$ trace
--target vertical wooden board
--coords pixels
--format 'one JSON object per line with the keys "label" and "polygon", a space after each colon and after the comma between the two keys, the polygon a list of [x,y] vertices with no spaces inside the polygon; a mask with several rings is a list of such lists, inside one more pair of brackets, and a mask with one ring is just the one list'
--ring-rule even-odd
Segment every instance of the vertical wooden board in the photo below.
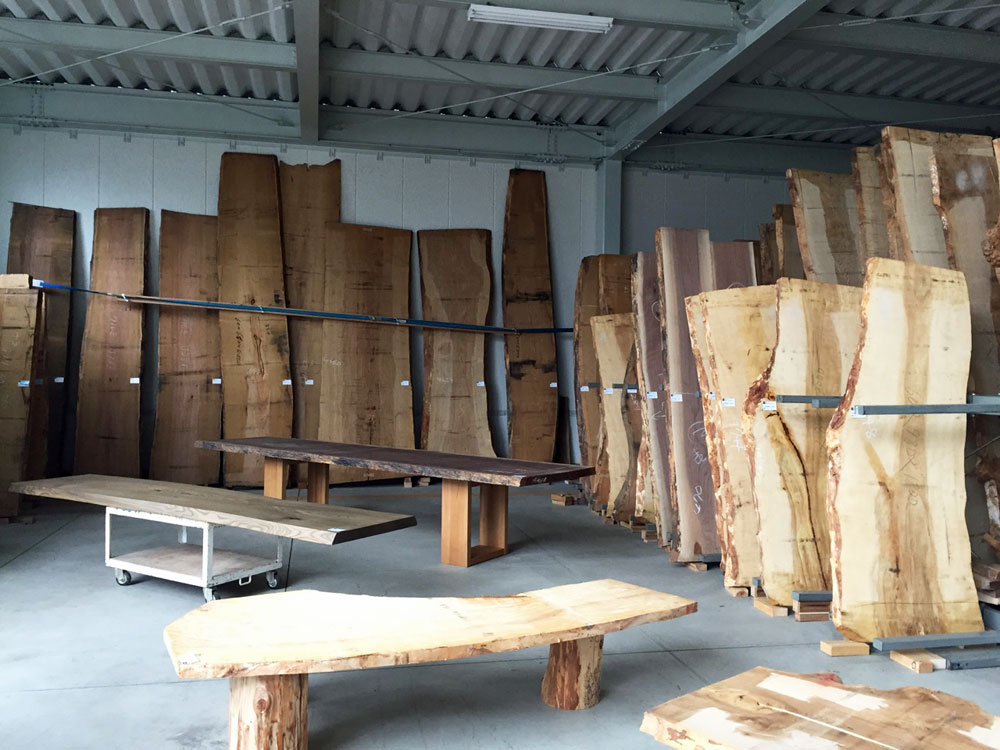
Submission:
{"label": "vertical wooden board", "polygon": [[[632,295],[636,337],[638,394],[641,400],[641,421],[644,440],[648,454],[648,480],[645,484],[646,493],[643,515],[649,522],[656,522],[659,534],[661,528],[668,532],[672,531],[674,524],[669,491],[669,441],[666,421],[669,396],[663,354],[665,343],[661,317],[661,305],[657,272],[657,259],[655,253],[638,253],[632,257]],[[648,498],[649,510],[644,509]]]}
{"label": "vertical wooden board", "polygon": [[863,282],[864,273],[861,231],[857,213],[857,196],[853,176],[799,169],[788,169],[787,180],[793,206],[798,241],[806,278],[813,281],[860,286]]}
{"label": "vertical wooden board", "polygon": [[713,433],[718,436],[716,458],[722,491],[717,498],[717,510],[725,527],[725,585],[730,586],[750,586],[752,578],[760,576],[760,551],[757,536],[758,527],[749,464],[742,434],[742,407],[751,386],[764,370],[770,360],[776,337],[776,295],[774,286],[760,286],[740,289],[719,290],[701,295],[705,325],[705,350],[702,364],[709,369],[716,391],[711,410],[705,415],[713,424]]}
{"label": "vertical wooden board", "polygon": [[862,260],[866,260],[870,257],[890,257],[889,232],[883,200],[881,179],[879,174],[878,147],[856,147],[852,156],[852,177],[854,182],[858,221],[860,229],[859,236]]}
{"label": "vertical wooden board", "polygon": [[830,539],[826,508],[826,431],[832,412],[809,404],[777,403],[773,410],[761,409],[762,401],[774,401],[777,395],[842,395],[858,343],[862,292],[861,288],[781,278],[777,283],[777,337],[769,364],[751,388],[743,407],[742,426],[750,470],[754,501],[759,522],[759,542],[763,584],[769,598],[779,605],[792,606],[792,591],[830,590]]}
{"label": "vertical wooden board", "polygon": [[705,435],[705,428],[696,367],[686,320],[685,298],[702,291],[706,280],[715,279],[708,231],[659,228],[656,237],[662,321],[665,340],[664,363],[670,391],[667,425],[669,440],[668,461],[670,469],[669,491],[676,523],[672,533],[673,557],[680,562],[696,561],[700,556],[720,552],[715,524],[715,503]]}
{"label": "vertical wooden board", "polygon": [[975,631],[984,629],[969,563],[971,552],[965,517],[965,415],[912,415],[854,418],[848,415],[854,404],[965,403],[971,345],[969,299],[964,277],[959,272],[879,258],[868,261],[862,308],[860,339],[843,399],[830,424],[826,438],[829,457],[827,497],[831,538],[833,587],[832,615],[835,626],[849,639],[870,641],[877,637]]}
{"label": "vertical wooden board", "polygon": [[896,216],[895,199],[892,182],[889,177],[886,156],[881,144],[876,148],[875,157],[881,194],[883,211],[885,215],[888,238],[888,258],[903,260],[902,239],[900,233],[899,224]]}
{"label": "vertical wooden board", "polygon": [[[220,457],[218,453],[195,448],[194,441],[219,439],[222,429],[222,388],[217,381],[221,376],[219,313],[207,310],[160,307],[158,357],[159,380],[154,432],[149,471],[150,478],[192,484],[216,484],[220,479]],[[174,212],[163,210],[160,222],[160,296],[173,298],[218,301],[217,217]]]}
{"label": "vertical wooden board", "polygon": [[635,430],[636,425],[632,415],[635,410],[624,387],[635,368],[635,317],[630,313],[591,317],[594,348],[600,375],[600,405],[602,422],[606,439],[602,460],[606,462],[609,485],[608,495],[598,499],[607,503],[607,514],[619,521],[627,521],[635,506],[637,455],[641,434]]}
{"label": "vertical wooden board", "polygon": [[[34,478],[61,473],[61,460],[64,430],[70,297],[69,293],[51,293],[42,295],[42,316],[38,321],[43,331],[41,345],[36,353],[40,364],[32,374],[32,380],[44,380],[42,387],[33,387],[31,391],[26,478]],[[7,272],[13,274],[28,274],[37,279],[56,284],[71,285],[76,214],[69,210],[14,203],[12,209],[7,266]]]}
{"label": "vertical wooden board", "polygon": [[710,268],[713,275],[711,279],[704,279],[704,290],[738,288],[756,285],[756,271],[754,261],[754,243],[749,241],[720,242],[712,241],[710,250],[712,257]]}
{"label": "vertical wooden board", "polygon": [[[102,296],[89,296],[80,360],[74,471],[78,474],[92,473],[131,477],[140,476],[140,390],[143,312],[141,306]],[[143,208],[96,209],[90,284],[92,289],[131,295],[143,295],[145,265],[148,249],[148,210]]]}
{"label": "vertical wooden board", "polygon": [[[485,334],[435,329],[424,329],[424,367],[425,379],[420,448],[462,454],[494,457],[488,418],[488,408],[485,384]],[[424,319],[484,326],[488,321],[491,286],[489,259],[492,234],[483,228],[418,231],[423,312]]]}
{"label": "vertical wooden board", "polygon": [[[509,176],[505,215],[502,257],[503,313],[504,326],[514,328],[551,328],[553,324],[552,288],[550,268],[545,175],[540,171],[513,169]],[[507,370],[508,419],[511,458],[550,462],[554,455],[557,414],[557,389],[550,386],[557,376],[554,334],[526,334],[505,337],[505,354]]]}
{"label": "vertical wooden board", "polygon": [[41,293],[28,285],[28,277],[24,275],[18,278],[0,277],[0,369],[0,518],[15,516],[19,513],[19,495],[8,491],[9,483],[26,478],[28,468],[28,446],[32,383],[32,368],[37,359],[35,349],[43,340],[43,333],[37,326],[42,306]]}
{"label": "vertical wooden board", "polygon": [[[221,157],[218,211],[219,298],[225,302],[247,305],[286,306],[278,188],[278,168],[275,156],[228,152]],[[219,314],[223,389],[223,437],[230,438],[261,436],[290,437],[292,430],[292,396],[287,319],[283,316],[225,312]],[[228,486],[261,486],[263,479],[263,458],[226,453],[223,459],[223,483]]]}
{"label": "vertical wooden board", "polygon": [[[590,320],[594,316],[629,312],[631,302],[630,257],[610,254],[583,257],[579,271],[575,295],[573,344],[578,436],[580,444],[581,464],[597,466],[599,462],[601,421],[600,414],[600,393],[598,385],[599,375],[594,349]],[[596,477],[585,477],[582,482],[584,490],[591,498],[596,497]]]}
{"label": "vertical wooden board", "polygon": [[772,210],[772,216],[775,221],[775,235],[778,254],[777,277],[796,278],[803,279],[805,276],[801,252],[799,247],[793,206],[785,204],[776,204]]}
{"label": "vertical wooden board", "polygon": [[759,230],[760,240],[756,247],[755,266],[757,283],[763,285],[773,284],[778,277],[778,267],[779,263],[776,230],[776,224],[772,222],[759,224]]}
{"label": "vertical wooden board", "polygon": [[[319,439],[352,443],[407,448],[414,448],[414,438],[408,329],[400,326],[327,320],[323,324],[323,358]],[[325,309],[332,312],[405,318],[408,314],[411,231],[383,227],[330,223],[326,229]],[[331,467],[331,483],[359,481],[386,476],[369,470]]]}
{"label": "vertical wooden board", "polygon": [[[323,311],[325,303],[325,263],[324,254],[326,223],[340,221],[341,183],[341,161],[335,160],[323,165],[293,165],[279,162],[282,243],[284,259],[284,276],[288,307]],[[292,436],[305,439],[317,439],[319,426],[323,336],[323,321],[303,318],[288,318],[288,326],[293,412]]]}

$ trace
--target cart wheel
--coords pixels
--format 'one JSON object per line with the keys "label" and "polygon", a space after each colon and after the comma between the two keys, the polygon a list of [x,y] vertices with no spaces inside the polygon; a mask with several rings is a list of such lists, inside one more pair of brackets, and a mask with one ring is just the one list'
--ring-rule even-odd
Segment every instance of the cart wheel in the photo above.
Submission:
{"label": "cart wheel", "polygon": [[269,589],[277,589],[279,586],[279,581],[277,573],[274,571],[269,571],[265,576],[266,583]]}
{"label": "cart wheel", "polygon": [[213,587],[204,587],[203,590],[203,594],[206,601],[207,602],[220,599],[220,595],[217,590]]}
{"label": "cart wheel", "polygon": [[132,581],[132,577],[129,571],[120,569],[115,569],[115,579],[117,584],[121,586],[129,585]]}

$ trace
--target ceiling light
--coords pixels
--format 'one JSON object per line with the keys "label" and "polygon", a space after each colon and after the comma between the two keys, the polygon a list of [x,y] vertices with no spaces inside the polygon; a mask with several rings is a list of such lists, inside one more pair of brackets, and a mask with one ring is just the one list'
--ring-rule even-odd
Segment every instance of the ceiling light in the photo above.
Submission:
{"label": "ceiling light", "polygon": [[611,29],[614,19],[610,17],[520,9],[478,4],[470,4],[467,19],[473,22],[479,22],[591,33],[606,33]]}

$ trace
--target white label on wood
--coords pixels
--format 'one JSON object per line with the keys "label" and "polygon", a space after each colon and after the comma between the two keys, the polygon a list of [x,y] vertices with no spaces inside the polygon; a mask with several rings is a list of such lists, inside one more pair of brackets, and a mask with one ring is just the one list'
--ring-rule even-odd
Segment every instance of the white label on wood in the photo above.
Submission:
{"label": "white label on wood", "polygon": [[222,383],[222,379],[220,378],[212,378],[211,380],[211,384],[216,385],[221,385]]}
{"label": "white label on wood", "polygon": [[648,391],[646,395],[647,399],[658,399],[658,393],[655,391]]}
{"label": "white label on wood", "polygon": [[771,412],[777,411],[777,402],[772,400],[765,400],[761,402],[761,410]]}
{"label": "white label on wood", "polygon": [[132,377],[128,380],[130,384],[139,384],[140,382],[140,378],[136,377]]}
{"label": "white label on wood", "polygon": [[683,393],[671,393],[670,398],[671,402],[683,402]]}
{"label": "white label on wood", "polygon": [[736,405],[735,398],[723,398],[721,401],[721,405],[724,407],[735,407]]}
{"label": "white label on wood", "polygon": [[586,385],[582,385],[584,386],[580,386],[580,392],[589,392],[590,388]]}
{"label": "white label on wood", "polygon": [[305,381],[305,385],[309,386],[313,386],[314,384],[314,379],[306,379]]}
{"label": "white label on wood", "polygon": [[401,386],[404,387],[409,387],[410,385],[410,381],[408,380],[402,380],[401,382]]}
{"label": "white label on wood", "polygon": [[64,377],[60,376],[54,378],[53,382],[59,384],[63,384],[65,381]]}

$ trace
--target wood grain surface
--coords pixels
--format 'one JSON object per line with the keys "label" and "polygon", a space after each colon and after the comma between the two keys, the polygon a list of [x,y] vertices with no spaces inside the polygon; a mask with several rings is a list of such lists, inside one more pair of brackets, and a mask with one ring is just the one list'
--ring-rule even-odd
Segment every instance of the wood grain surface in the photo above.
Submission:
{"label": "wood grain surface", "polygon": [[796,231],[806,279],[814,281],[861,287],[864,277],[864,259],[861,232],[857,210],[858,203],[854,177],[849,175],[798,169],[788,169],[787,179],[795,217]]}
{"label": "wood grain surface", "polygon": [[852,174],[857,204],[857,214],[860,231],[859,237],[862,258],[865,260],[870,257],[890,257],[889,233],[883,198],[878,153],[881,148],[877,147],[855,147],[852,156]]}
{"label": "wood grain surface", "polygon": [[[67,383],[67,360],[70,314],[70,293],[47,293],[42,295],[41,325],[42,339],[36,351],[37,360],[32,376],[33,380],[44,380],[42,386],[31,388],[26,476],[33,478],[62,473]],[[72,285],[76,213],[70,210],[15,203],[12,208],[7,264],[7,274],[29,274],[35,279],[55,284]]]}
{"label": "wood grain surface", "polygon": [[798,243],[797,230],[795,224],[794,206],[786,204],[778,204],[772,207],[772,216],[775,222],[775,236],[778,254],[777,277],[800,278],[805,278],[802,255]]}
{"label": "wood grain surface", "polygon": [[[220,280],[219,297],[222,301],[236,304],[284,307],[286,303],[278,186],[278,166],[275,156],[228,152],[222,154],[218,204],[218,255]],[[221,348],[223,403],[223,436],[230,438],[263,435],[291,436],[293,419],[287,318],[282,316],[223,312],[219,314]],[[228,486],[261,486],[263,479],[263,460],[241,456],[226,456],[223,460],[223,483]]]}
{"label": "wood grain surface", "polygon": [[[512,169],[509,176],[504,225],[502,265],[503,320],[505,326],[516,328],[551,328],[554,321],[550,265],[545,174],[540,171]],[[507,401],[510,454],[512,458],[549,462],[554,457],[558,399],[558,390],[549,385],[557,380],[555,338],[553,334],[527,334],[504,337],[507,374]]]}
{"label": "wood grain surface", "polygon": [[[217,439],[222,436],[222,387],[217,381],[221,376],[219,313],[208,310],[161,307],[159,322],[158,355],[159,380],[154,432],[149,471],[151,478],[198,484],[217,484],[220,476],[220,458],[194,448],[194,440]],[[165,211],[161,212],[159,251],[160,257],[160,296],[183,299],[216,301],[218,293],[217,217]]]}
{"label": "wood grain surface", "polygon": [[[424,385],[421,448],[438,451],[495,457],[488,418],[487,391],[485,385],[485,334],[425,328],[424,333]],[[489,231],[480,229],[449,229],[418,231],[423,311],[424,319],[456,323],[486,325],[488,321],[491,287],[489,259],[491,236]]]}
{"label": "wood grain surface", "polygon": [[764,285],[773,284],[778,277],[779,259],[776,232],[776,226],[774,222],[759,224],[759,241],[756,246],[755,263],[755,268],[757,283]]}
{"label": "wood grain surface", "polygon": [[884,415],[857,419],[848,415],[854,404],[965,403],[971,344],[969,299],[964,277],[959,272],[879,258],[869,260],[862,306],[860,343],[853,362],[844,397],[831,422],[826,438],[829,456],[827,501],[832,542],[833,622],[848,639],[871,641],[874,637],[977,631],[983,627],[969,564],[971,553],[965,517],[965,415]]}
{"label": "wood grain surface", "polygon": [[[323,323],[323,365],[321,375],[320,439],[363,444],[411,448],[415,445],[410,364],[409,331],[403,327],[326,319]],[[409,313],[410,254],[412,235],[411,231],[381,227],[330,223],[326,230],[325,309],[332,312],[405,318]],[[330,483],[361,481],[379,477],[371,471],[339,468],[331,472]]]}
{"label": "wood grain surface", "polygon": [[614,580],[598,580],[532,591],[512,596],[468,598],[381,597],[306,591],[220,600],[202,606],[165,627],[164,640],[178,676],[186,678],[212,678],[251,675],[322,673],[462,658],[487,653],[497,653],[607,634],[634,626],[676,618],[695,612],[697,602]]}
{"label": "wood grain surface", "polygon": [[[142,364],[143,308],[114,298],[89,295],[80,359],[74,473],[98,473],[137,477],[140,473],[140,383]],[[93,250],[90,275],[90,288],[129,295],[143,295],[145,266],[148,249],[148,210],[144,208],[115,208],[95,210]]]}

